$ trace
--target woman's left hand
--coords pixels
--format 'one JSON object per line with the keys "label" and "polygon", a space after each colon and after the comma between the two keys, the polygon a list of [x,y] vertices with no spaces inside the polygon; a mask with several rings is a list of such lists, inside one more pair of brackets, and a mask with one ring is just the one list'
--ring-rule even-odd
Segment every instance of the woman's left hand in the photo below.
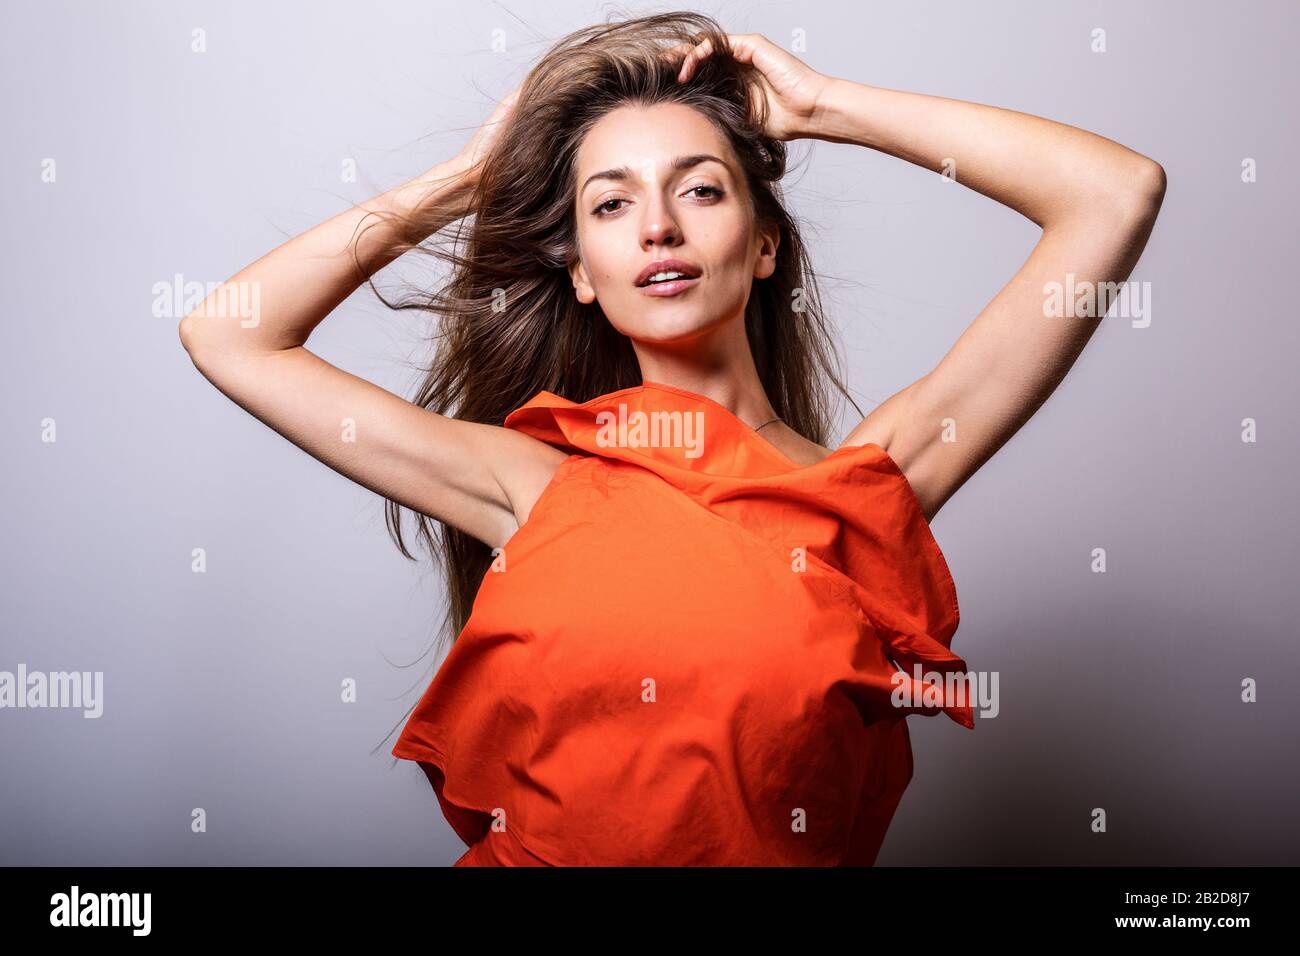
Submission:
{"label": "woman's left hand", "polygon": [[[768,116],[764,134],[781,141],[811,137],[821,99],[832,80],[813,70],[801,61],[766,38],[758,34],[735,35],[727,34],[727,38],[736,59],[754,66],[760,75],[759,92],[767,100]],[[699,63],[713,52],[711,42],[707,39],[693,47],[687,55],[678,76],[678,82],[687,82]]]}

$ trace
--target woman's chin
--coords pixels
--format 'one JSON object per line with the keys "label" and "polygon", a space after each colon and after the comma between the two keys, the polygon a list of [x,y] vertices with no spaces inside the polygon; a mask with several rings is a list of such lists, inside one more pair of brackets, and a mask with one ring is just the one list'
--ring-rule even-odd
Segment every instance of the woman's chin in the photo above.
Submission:
{"label": "woman's chin", "polygon": [[697,307],[684,307],[680,309],[668,308],[656,308],[638,317],[636,321],[618,330],[628,337],[639,342],[662,345],[686,342],[715,331],[723,321],[713,316],[701,316]]}
{"label": "woman's chin", "polygon": [[636,332],[628,337],[645,344],[664,345],[683,344],[704,336],[713,330],[714,324],[695,321],[683,321],[681,322],[663,322],[642,324]]}

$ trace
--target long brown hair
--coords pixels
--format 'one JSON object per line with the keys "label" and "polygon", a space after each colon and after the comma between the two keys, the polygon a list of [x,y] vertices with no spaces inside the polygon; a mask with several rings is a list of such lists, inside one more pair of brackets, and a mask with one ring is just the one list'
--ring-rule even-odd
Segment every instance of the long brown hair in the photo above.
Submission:
{"label": "long brown hair", "polygon": [[[788,164],[785,143],[763,136],[765,100],[754,92],[755,68],[731,58],[725,32],[710,16],[678,11],[595,25],[565,36],[542,57],[522,83],[514,115],[491,146],[465,218],[459,221],[449,246],[404,244],[451,263],[447,286],[396,304],[376,295],[392,309],[422,309],[440,317],[437,351],[413,402],[437,413],[500,426],[508,413],[545,389],[576,402],[641,384],[641,373],[629,340],[615,330],[598,305],[577,302],[567,268],[578,259],[575,156],[585,135],[601,117],[622,105],[670,102],[691,106],[714,123],[731,144],[746,177],[756,219],[777,223],[780,233],[775,273],[753,283],[745,314],[747,337],[760,380],[777,415],[808,440],[824,445],[832,413],[829,385],[854,404],[836,371],[839,358],[822,315],[816,281],[795,223],[784,207],[779,184]],[[449,626],[440,635],[454,639],[464,627],[492,558],[489,546],[455,528],[418,514],[419,535],[446,575]],[[711,37],[714,50],[687,84],[676,83],[681,56],[665,56],[665,50]],[[401,506],[389,499],[386,511],[390,533],[402,554],[414,560],[402,537]],[[406,235],[430,235],[415,220]]]}

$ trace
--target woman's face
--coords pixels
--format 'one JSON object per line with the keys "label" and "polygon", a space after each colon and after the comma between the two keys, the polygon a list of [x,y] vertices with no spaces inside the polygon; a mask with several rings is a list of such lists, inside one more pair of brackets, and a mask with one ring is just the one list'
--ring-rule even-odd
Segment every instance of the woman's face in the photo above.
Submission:
{"label": "woman's face", "polygon": [[[622,107],[605,115],[588,133],[577,154],[577,209],[579,261],[569,268],[578,299],[585,304],[596,301],[616,329],[636,341],[668,343],[684,341],[717,329],[743,314],[754,279],[772,275],[779,236],[775,230],[760,230],[754,220],[743,174],[728,141],[700,112],[678,103],[663,103],[648,107]],[[689,279],[645,284],[646,270],[660,260],[679,260]]]}

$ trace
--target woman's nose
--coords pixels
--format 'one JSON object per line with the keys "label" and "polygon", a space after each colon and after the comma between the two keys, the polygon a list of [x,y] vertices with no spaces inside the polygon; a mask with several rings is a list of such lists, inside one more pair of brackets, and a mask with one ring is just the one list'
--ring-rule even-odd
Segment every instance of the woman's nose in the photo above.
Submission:
{"label": "woman's nose", "polygon": [[641,229],[643,244],[674,244],[679,237],[679,228],[666,203],[661,199],[655,198],[647,202]]}

